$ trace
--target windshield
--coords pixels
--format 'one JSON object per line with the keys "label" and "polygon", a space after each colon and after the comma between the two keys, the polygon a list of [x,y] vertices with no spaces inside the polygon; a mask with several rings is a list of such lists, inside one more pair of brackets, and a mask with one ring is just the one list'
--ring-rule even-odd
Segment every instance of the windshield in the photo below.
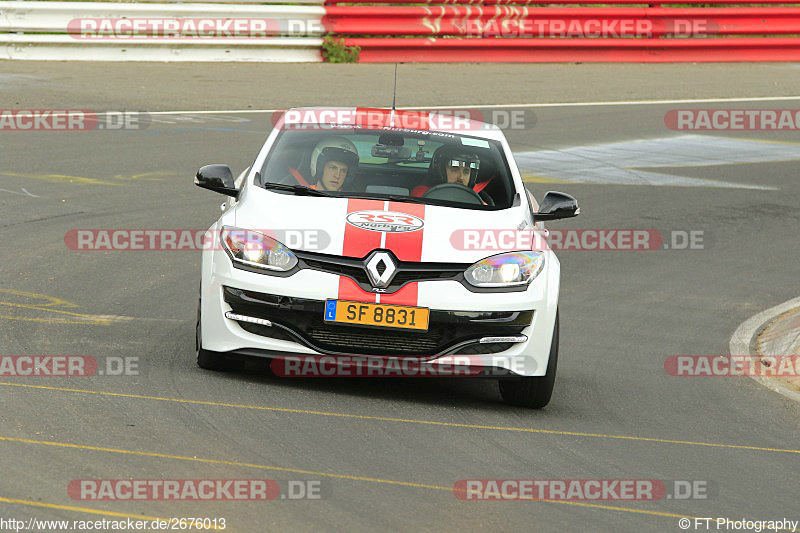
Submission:
{"label": "windshield", "polygon": [[311,194],[318,196],[358,197],[407,201],[473,209],[504,209],[512,206],[514,188],[500,142],[455,134],[393,128],[373,129],[330,126],[324,131],[285,130],[280,133],[261,170],[260,186],[285,194]]}

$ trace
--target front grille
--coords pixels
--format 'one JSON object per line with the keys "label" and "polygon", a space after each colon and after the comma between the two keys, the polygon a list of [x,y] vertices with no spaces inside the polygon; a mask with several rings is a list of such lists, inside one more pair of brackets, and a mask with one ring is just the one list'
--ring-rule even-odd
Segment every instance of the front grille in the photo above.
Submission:
{"label": "front grille", "polygon": [[308,268],[315,270],[337,274],[346,276],[353,279],[360,284],[369,284],[369,278],[364,268],[353,265],[346,265],[306,258],[302,260]]}
{"label": "front grille", "polygon": [[402,354],[435,354],[441,336],[439,332],[433,332],[429,335],[419,336],[404,335],[388,330],[384,332],[379,330],[371,331],[365,331],[361,328],[346,326],[327,326],[320,328],[315,328],[310,331],[311,336],[318,344],[330,346],[345,347],[349,350],[356,350],[364,354],[376,353],[385,354],[389,353]]}
{"label": "front grille", "polygon": [[[450,279],[459,279],[461,275],[470,265],[457,263],[438,263],[404,262],[399,261],[389,252],[394,259],[397,270],[390,285],[385,289],[385,293],[390,294],[398,290],[407,283],[417,281],[430,281]],[[354,280],[364,291],[371,291],[372,287],[365,268],[365,258],[348,258],[308,252],[295,252],[300,260],[299,268],[306,268],[346,276]]]}
{"label": "front grille", "polygon": [[396,285],[401,286],[406,283],[413,281],[429,280],[427,281],[446,279],[453,279],[463,272],[463,270],[425,271],[427,270],[401,270],[396,273],[392,281],[392,285]]}
{"label": "front grille", "polygon": [[[322,353],[353,355],[426,356],[439,355],[465,343],[476,343],[480,337],[518,335],[532,322],[533,311],[505,312],[465,312],[430,310],[429,331],[410,331],[376,328],[328,323],[323,320],[324,301],[288,297],[259,293],[224,287],[224,299],[234,313],[268,320],[275,324],[271,327],[240,322],[241,327],[247,331],[262,336],[299,342]],[[508,343],[475,345],[476,352],[463,352],[472,345],[461,347],[457,353],[494,353],[507,349]]]}

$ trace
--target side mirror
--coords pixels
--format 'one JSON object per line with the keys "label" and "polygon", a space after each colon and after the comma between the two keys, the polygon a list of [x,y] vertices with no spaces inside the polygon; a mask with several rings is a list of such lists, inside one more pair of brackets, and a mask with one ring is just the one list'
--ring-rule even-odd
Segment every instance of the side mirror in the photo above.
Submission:
{"label": "side mirror", "polygon": [[540,204],[538,213],[534,213],[534,219],[537,221],[553,220],[574,217],[581,213],[576,199],[570,195],[560,192],[548,191]]}
{"label": "side mirror", "polygon": [[236,189],[231,169],[227,165],[217,164],[213,164],[204,166],[198,170],[194,181],[197,186],[206,189],[233,197],[238,197],[240,191]]}

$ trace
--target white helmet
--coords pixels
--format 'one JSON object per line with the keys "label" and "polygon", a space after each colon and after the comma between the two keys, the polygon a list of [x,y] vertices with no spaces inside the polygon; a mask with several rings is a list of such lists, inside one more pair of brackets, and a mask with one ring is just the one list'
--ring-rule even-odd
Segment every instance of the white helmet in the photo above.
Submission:
{"label": "white helmet", "polygon": [[355,146],[349,139],[339,136],[334,136],[321,140],[312,151],[310,165],[311,176],[315,179],[319,179],[322,174],[322,170],[325,164],[329,161],[340,161],[348,164],[352,168],[358,165],[359,160],[358,153]]}

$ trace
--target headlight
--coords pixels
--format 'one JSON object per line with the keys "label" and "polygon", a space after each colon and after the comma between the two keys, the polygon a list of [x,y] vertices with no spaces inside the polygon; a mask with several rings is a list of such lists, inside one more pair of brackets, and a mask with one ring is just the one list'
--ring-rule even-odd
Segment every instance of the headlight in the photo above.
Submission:
{"label": "headlight", "polygon": [[540,273],[544,265],[545,257],[543,252],[514,252],[501,254],[484,259],[470,266],[465,272],[465,278],[473,286],[486,288],[499,287],[509,287],[527,285]]}
{"label": "headlight", "polygon": [[284,245],[276,240],[259,232],[226,226],[222,229],[220,237],[222,245],[234,262],[262,269],[276,271],[288,271],[296,266],[298,260],[294,253]]}

